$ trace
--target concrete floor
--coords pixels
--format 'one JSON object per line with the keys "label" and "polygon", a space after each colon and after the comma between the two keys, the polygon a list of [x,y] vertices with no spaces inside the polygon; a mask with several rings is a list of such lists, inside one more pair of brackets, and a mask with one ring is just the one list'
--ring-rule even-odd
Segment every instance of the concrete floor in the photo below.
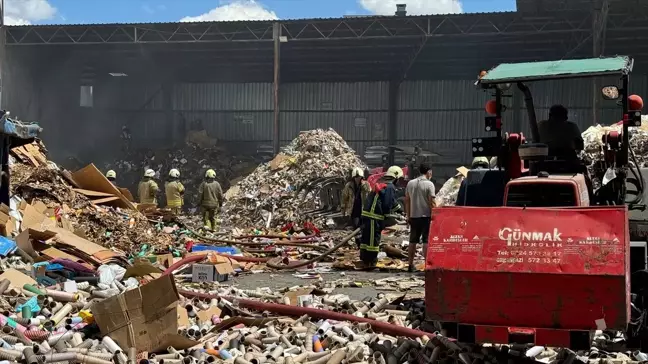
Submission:
{"label": "concrete floor", "polygon": [[[386,273],[380,272],[334,271],[331,273],[325,273],[320,275],[324,281],[333,281],[342,279],[346,279],[356,282],[364,283],[362,287],[352,287],[336,288],[335,293],[348,295],[353,300],[359,300],[369,296],[375,297],[378,292],[383,292],[396,293],[399,291],[389,290],[383,290],[372,285],[375,280],[394,277],[401,277],[406,278],[414,276],[423,280],[423,276],[419,273]],[[309,285],[318,283],[318,279],[305,279],[292,276],[295,272],[283,272],[279,273],[268,273],[246,274],[230,279],[230,283],[236,285],[240,288],[245,289],[253,289],[263,287],[268,287],[273,290],[277,290],[298,285]],[[411,291],[423,291],[423,287],[417,287]]]}

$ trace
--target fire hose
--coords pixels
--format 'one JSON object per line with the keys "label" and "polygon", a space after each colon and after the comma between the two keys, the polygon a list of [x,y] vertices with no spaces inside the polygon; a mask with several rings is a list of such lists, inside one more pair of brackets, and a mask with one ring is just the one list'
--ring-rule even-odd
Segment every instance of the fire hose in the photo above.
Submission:
{"label": "fire hose", "polygon": [[304,261],[293,264],[285,265],[281,265],[275,264],[270,260],[266,262],[266,265],[274,269],[278,270],[293,269],[303,267],[319,261],[330,255],[346,244],[354,237],[360,232],[360,227],[344,237],[344,238],[341,242],[336,245],[318,256],[309,260]]}
{"label": "fire hose", "polygon": [[[360,232],[360,229],[356,229],[344,238],[340,243],[324,252],[320,255],[312,259],[291,265],[276,265],[269,262],[270,258],[258,258],[252,257],[236,256],[225,254],[219,254],[211,252],[205,252],[184,258],[173,264],[163,272],[163,275],[167,275],[186,264],[203,260],[209,253],[229,258],[237,261],[248,262],[253,262],[257,263],[264,262],[270,267],[279,270],[292,269],[306,266],[323,259],[336,251]],[[297,243],[292,245],[320,249],[327,249],[324,247]],[[249,243],[253,245],[257,243]],[[278,246],[281,243],[277,243]]]}
{"label": "fire hose", "polygon": [[348,314],[319,309],[288,305],[271,303],[233,297],[220,297],[216,295],[182,290],[178,290],[179,294],[188,297],[195,297],[205,299],[215,299],[222,298],[237,303],[239,307],[255,310],[261,312],[266,311],[281,315],[294,316],[300,316],[307,315],[316,319],[325,319],[339,321],[348,321],[360,323],[369,323],[373,330],[397,336],[406,336],[412,338],[418,338],[424,336],[431,338],[435,337],[435,334],[375,320]]}

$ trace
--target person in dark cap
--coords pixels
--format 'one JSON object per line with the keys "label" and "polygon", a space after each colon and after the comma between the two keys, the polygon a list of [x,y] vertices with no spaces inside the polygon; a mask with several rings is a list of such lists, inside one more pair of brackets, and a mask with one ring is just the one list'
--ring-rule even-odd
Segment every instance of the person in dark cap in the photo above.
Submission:
{"label": "person in dark cap", "polygon": [[584,146],[584,142],[581,135],[581,132],[577,124],[568,120],[568,109],[562,105],[554,105],[550,108],[548,121],[547,119],[538,123],[538,129],[540,138],[540,142],[548,146],[550,156],[555,156],[567,159],[577,159],[577,152],[583,150]]}

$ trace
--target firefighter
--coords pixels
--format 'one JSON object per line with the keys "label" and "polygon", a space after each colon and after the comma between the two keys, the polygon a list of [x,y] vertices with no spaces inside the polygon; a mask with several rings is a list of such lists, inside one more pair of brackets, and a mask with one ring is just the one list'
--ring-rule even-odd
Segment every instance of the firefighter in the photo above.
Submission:
{"label": "firefighter", "polygon": [[199,187],[199,198],[198,200],[200,205],[204,223],[205,230],[214,230],[217,228],[216,223],[216,212],[221,208],[223,201],[223,193],[220,184],[215,180],[216,174],[214,170],[210,169],[205,172],[205,179]]}
{"label": "firefighter", "polygon": [[166,183],[165,187],[165,191],[167,202],[167,206],[172,212],[176,214],[180,214],[182,210],[184,193],[185,189],[183,185],[179,180],[180,174],[179,170],[175,169],[171,169],[169,173],[170,181]]}
{"label": "firefighter", "polygon": [[144,178],[140,182],[138,187],[138,191],[139,199],[141,204],[157,204],[156,196],[159,190],[158,184],[154,181],[155,171],[151,169],[147,169],[144,174]]}
{"label": "firefighter", "polygon": [[116,180],[116,172],[113,170],[108,170],[106,174],[106,178],[115,186],[117,187]]}
{"label": "firefighter", "polygon": [[377,183],[367,199],[362,214],[362,230],[360,252],[360,258],[366,267],[370,267],[375,266],[378,257],[381,233],[385,226],[384,224],[385,216],[392,213],[399,207],[396,198],[395,183],[404,176],[403,171],[399,166],[390,166],[382,179]]}
{"label": "firefighter", "polygon": [[347,182],[342,192],[342,202],[341,207],[343,216],[349,218],[353,229],[360,227],[361,215],[364,204],[371,190],[370,186],[364,179],[364,173],[363,169],[357,167],[352,170],[351,176],[351,180]]}

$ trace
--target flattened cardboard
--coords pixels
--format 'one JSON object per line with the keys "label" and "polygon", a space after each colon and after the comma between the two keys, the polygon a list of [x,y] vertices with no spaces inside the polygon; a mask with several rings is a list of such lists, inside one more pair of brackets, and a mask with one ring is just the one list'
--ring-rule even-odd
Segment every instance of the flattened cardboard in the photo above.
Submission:
{"label": "flattened cardboard", "polygon": [[135,209],[133,203],[123,196],[121,192],[92,164],[91,164],[72,174],[73,178],[79,186],[83,189],[106,193],[119,197],[119,200],[116,200],[110,204],[122,208]]}
{"label": "flattened cardboard", "polygon": [[143,261],[138,261],[126,270],[123,279],[127,279],[131,277],[141,277],[154,274],[162,274],[163,272],[158,268],[154,266],[149,262]]}
{"label": "flattened cardboard", "polygon": [[86,196],[91,197],[114,197],[114,195],[110,193],[100,192],[91,190],[87,190],[78,188],[74,188],[73,190]]}
{"label": "flattened cardboard", "polygon": [[123,348],[135,347],[139,351],[157,352],[172,346],[178,350],[182,350],[198,344],[177,334],[178,324],[178,304],[179,296],[172,276],[168,275],[152,281],[145,285],[101,301],[94,304],[91,310],[102,335],[109,335]]}
{"label": "flattened cardboard", "polygon": [[190,326],[190,322],[188,314],[186,308],[178,304],[177,309],[177,315],[178,327],[188,327]]}
{"label": "flattened cardboard", "polygon": [[126,188],[118,188],[118,189],[123,195],[125,197],[130,201],[132,202],[136,202],[131,192]]}
{"label": "flattened cardboard", "polygon": [[37,283],[33,278],[15,269],[11,268],[4,271],[0,276],[0,280],[6,279],[9,280],[11,285],[16,288],[22,288],[25,284],[29,284],[36,285]]}
{"label": "flattened cardboard", "polygon": [[38,255],[34,247],[31,240],[33,239],[39,241],[46,241],[56,236],[55,232],[47,230],[41,231],[34,229],[26,229],[21,232],[16,238],[16,242],[18,247],[24,251],[29,255],[35,259]]}
{"label": "flattened cardboard", "polygon": [[20,208],[22,212],[22,219],[21,229],[23,230],[31,228],[42,230],[44,229],[44,224],[47,219],[45,215],[36,210],[33,206],[22,200]]}
{"label": "flattened cardboard", "polygon": [[202,310],[198,311],[197,315],[199,319],[199,322],[209,322],[213,316],[218,316],[219,318],[222,312],[217,306],[209,306],[211,307],[207,310]]}

